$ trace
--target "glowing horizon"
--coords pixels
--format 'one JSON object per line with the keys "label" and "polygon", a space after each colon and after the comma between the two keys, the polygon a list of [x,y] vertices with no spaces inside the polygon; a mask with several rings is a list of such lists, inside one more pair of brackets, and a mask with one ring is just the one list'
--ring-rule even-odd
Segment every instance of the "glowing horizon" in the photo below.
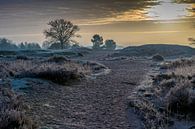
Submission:
{"label": "glowing horizon", "polygon": [[43,30],[47,28],[47,23],[51,20],[59,18],[63,18],[79,25],[81,29],[79,32],[83,37],[77,40],[82,45],[90,45],[90,40],[93,35],[97,33],[102,35],[106,39],[112,39],[117,40],[118,44],[126,46],[134,44],[134,45],[150,43],[170,43],[188,45],[188,38],[195,37],[195,30],[194,26],[195,16],[194,7],[195,9],[195,3],[191,2],[183,3],[173,3],[172,0],[109,0],[105,2],[104,0],[93,1],[87,0],[77,0],[73,1],[63,0],[33,0],[8,0],[6,1],[0,0],[0,37],[6,37],[14,41],[19,42],[25,41],[32,42],[37,42],[41,43],[45,40],[43,34],[42,35]]}

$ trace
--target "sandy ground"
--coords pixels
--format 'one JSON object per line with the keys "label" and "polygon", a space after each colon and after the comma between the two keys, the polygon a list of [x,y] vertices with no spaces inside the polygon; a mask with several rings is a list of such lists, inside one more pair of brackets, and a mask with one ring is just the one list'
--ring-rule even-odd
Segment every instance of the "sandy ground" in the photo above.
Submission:
{"label": "sandy ground", "polygon": [[132,60],[106,61],[102,60],[108,53],[104,53],[100,52],[95,54],[86,56],[81,59],[84,60],[93,60],[102,63],[112,70],[109,74],[99,76],[95,79],[87,79],[80,82],[75,83],[68,86],[63,86],[57,85],[53,83],[48,82],[44,82],[40,80],[33,80],[29,81],[29,85],[32,85],[32,88],[23,89],[25,93],[24,97],[24,101],[29,105],[30,109],[27,113],[31,115],[35,119],[39,121],[40,126],[45,128],[60,129],[135,129],[141,126],[137,119],[135,114],[129,113],[127,97],[131,94],[134,88],[143,80],[145,75],[150,69],[151,62],[146,60],[142,60],[138,59]]}

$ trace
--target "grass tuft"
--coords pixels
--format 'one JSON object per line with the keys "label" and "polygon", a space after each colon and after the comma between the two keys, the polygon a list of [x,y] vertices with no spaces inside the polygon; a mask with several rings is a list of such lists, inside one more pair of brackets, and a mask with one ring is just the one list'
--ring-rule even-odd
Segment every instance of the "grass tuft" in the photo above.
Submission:
{"label": "grass tuft", "polygon": [[21,97],[16,95],[11,89],[6,87],[6,89],[4,85],[2,86],[0,86],[0,129],[35,129],[37,128],[37,124],[36,123],[32,121],[32,119],[25,114],[25,111],[26,105],[23,104],[21,100]]}

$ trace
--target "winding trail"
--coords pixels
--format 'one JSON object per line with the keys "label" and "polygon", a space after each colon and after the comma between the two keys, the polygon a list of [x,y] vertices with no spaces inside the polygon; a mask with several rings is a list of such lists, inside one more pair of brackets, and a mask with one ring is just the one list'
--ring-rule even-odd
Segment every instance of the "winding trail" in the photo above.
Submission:
{"label": "winding trail", "polygon": [[24,100],[26,103],[30,105],[30,109],[27,113],[35,119],[38,119],[41,126],[49,127],[53,129],[136,129],[139,123],[133,114],[132,115],[128,113],[128,103],[127,98],[132,92],[135,87],[144,79],[144,75],[147,73],[150,68],[150,61],[144,60],[129,60],[107,61],[102,60],[108,53],[99,52],[95,54],[84,57],[81,59],[97,61],[105,65],[112,70],[108,75],[102,75],[93,80],[91,79],[83,81],[72,86],[61,86],[54,84],[48,83],[44,83],[40,80],[41,81],[36,80],[36,81],[31,80],[30,85],[33,85],[31,89],[25,91]]}

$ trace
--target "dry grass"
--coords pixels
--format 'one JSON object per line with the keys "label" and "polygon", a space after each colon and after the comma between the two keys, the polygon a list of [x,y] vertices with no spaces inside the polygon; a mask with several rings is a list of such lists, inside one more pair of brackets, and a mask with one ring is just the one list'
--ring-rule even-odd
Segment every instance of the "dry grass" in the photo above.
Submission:
{"label": "dry grass", "polygon": [[149,85],[146,87],[142,87],[135,90],[135,94],[131,96],[131,106],[136,108],[139,113],[141,112],[142,116],[143,117],[145,122],[146,128],[151,129],[151,128],[158,129],[163,129],[173,124],[171,120],[172,117],[186,119],[192,120],[195,113],[194,109],[195,107],[195,89],[194,91],[195,85],[195,66],[194,59],[181,59],[183,60],[178,60],[171,62],[166,66],[167,70],[164,74],[160,74],[154,77],[153,78],[153,82],[144,84],[145,85]]}
{"label": "dry grass", "polygon": [[16,95],[13,91],[10,90],[10,88],[5,87],[5,85],[1,86],[0,87],[0,129],[35,129],[37,128],[37,124],[34,123],[25,113],[26,105],[23,104],[21,100],[21,97]]}
{"label": "dry grass", "polygon": [[188,66],[186,67],[191,66],[193,66],[195,63],[195,58],[194,57],[192,58],[188,58],[178,59],[174,61],[168,61],[164,62],[161,66],[162,69],[174,69],[179,67],[183,67]]}
{"label": "dry grass", "polygon": [[169,73],[172,72],[176,73],[174,74],[176,75],[180,76],[179,75],[181,76],[188,77],[192,76],[191,77],[195,75],[195,64],[193,65],[180,67],[173,70],[175,71],[171,70],[170,69]]}
{"label": "dry grass", "polygon": [[[4,78],[12,76],[17,77],[29,77],[40,78],[50,80],[57,83],[63,84],[68,81],[74,80],[78,80],[84,77],[85,75],[90,73],[91,71],[89,67],[75,62],[68,61],[64,61],[60,63],[56,62],[56,57],[55,59],[51,58],[54,60],[54,62],[51,62],[51,59],[50,57],[49,61],[40,61],[26,60],[22,60],[8,61],[0,62],[1,68],[1,78]],[[57,61],[59,59],[58,57]],[[62,59],[61,57],[60,60]]]}
{"label": "dry grass", "polygon": [[58,63],[62,62],[62,63],[70,60],[64,56],[56,55],[55,56],[49,57],[47,61],[50,62],[54,62]]}
{"label": "dry grass", "polygon": [[166,105],[170,112],[173,113],[186,114],[190,114],[194,112],[192,109],[194,108],[193,105],[195,106],[195,100],[194,95],[195,97],[195,92],[193,90],[193,86],[191,82],[185,79],[181,79],[183,80],[178,80],[175,87],[172,87],[166,95],[165,98]]}

